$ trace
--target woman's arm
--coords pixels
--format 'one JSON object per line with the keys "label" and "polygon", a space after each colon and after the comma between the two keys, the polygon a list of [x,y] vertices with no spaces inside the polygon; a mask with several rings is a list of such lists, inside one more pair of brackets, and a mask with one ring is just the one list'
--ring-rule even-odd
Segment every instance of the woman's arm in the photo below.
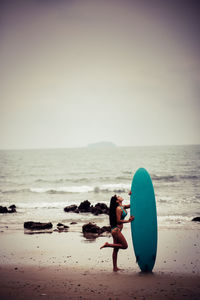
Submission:
{"label": "woman's arm", "polygon": [[130,208],[130,204],[128,205],[127,205],[122,206],[126,209]]}
{"label": "woman's arm", "polygon": [[[130,208],[130,204],[128,205],[127,205],[122,206],[126,209]],[[131,191],[131,189],[128,194],[130,197],[132,193]]]}
{"label": "woman's arm", "polygon": [[133,216],[129,216],[131,217],[127,220],[121,220],[121,217],[122,211],[119,206],[118,208],[117,206],[116,211],[117,224],[128,223],[132,221],[133,221],[134,217]]}

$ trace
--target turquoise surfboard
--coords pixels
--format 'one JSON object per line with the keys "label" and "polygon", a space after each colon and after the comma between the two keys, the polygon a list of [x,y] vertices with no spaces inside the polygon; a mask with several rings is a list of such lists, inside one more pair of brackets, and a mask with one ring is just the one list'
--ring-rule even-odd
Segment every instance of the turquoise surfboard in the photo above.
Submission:
{"label": "turquoise surfboard", "polygon": [[139,168],[136,172],[134,176],[132,181],[130,203],[130,214],[136,218],[131,223],[131,229],[133,245],[136,258],[136,260],[142,272],[151,272],[153,269],[155,263],[157,250],[157,221],[156,202],[155,197],[154,190],[151,178],[147,170],[143,168]]}

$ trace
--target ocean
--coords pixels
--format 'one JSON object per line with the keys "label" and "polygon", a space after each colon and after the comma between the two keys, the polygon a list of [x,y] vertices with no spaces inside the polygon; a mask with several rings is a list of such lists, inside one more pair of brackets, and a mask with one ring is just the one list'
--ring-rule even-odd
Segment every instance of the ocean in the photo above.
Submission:
{"label": "ocean", "polygon": [[78,223],[74,230],[79,230],[84,223],[91,222],[98,224],[108,225],[108,215],[101,215],[95,216],[89,213],[64,213],[64,207],[73,204],[79,205],[82,201],[87,200],[94,204],[101,202],[108,204],[112,195],[117,194],[123,196],[125,205],[129,203],[129,198],[128,194],[135,171],[140,167],[146,168],[150,174],[154,185],[157,206],[158,228],[199,228],[200,224],[190,221],[195,217],[200,216],[200,145],[189,146],[159,146],[137,147],[92,148],[60,149],[24,150],[0,150],[0,206],[16,205],[17,213],[9,214],[0,214],[0,229],[22,230],[24,221],[52,222],[55,226],[58,222],[69,224],[73,221]]}

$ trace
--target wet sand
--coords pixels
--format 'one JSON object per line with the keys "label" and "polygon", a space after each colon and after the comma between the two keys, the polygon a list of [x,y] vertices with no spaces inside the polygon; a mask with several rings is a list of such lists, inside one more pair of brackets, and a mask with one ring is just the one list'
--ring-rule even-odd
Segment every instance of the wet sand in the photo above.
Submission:
{"label": "wet sand", "polygon": [[86,268],[71,268],[47,266],[20,266],[20,268],[8,266],[1,266],[1,287],[0,289],[1,299],[63,299],[124,299],[189,299],[198,300],[200,295],[200,277],[196,276],[176,274],[172,275],[166,274],[142,274],[137,272],[127,273],[125,271],[116,273],[86,269]]}
{"label": "wet sand", "polygon": [[61,233],[55,232],[51,233],[30,235],[26,234],[22,231],[5,231],[0,234],[1,243],[0,250],[0,294],[2,299],[40,299],[41,297],[51,299],[116,299],[120,300],[129,299],[200,299],[200,247],[199,230],[171,229],[161,229],[159,233],[157,258],[153,274],[142,274],[137,266],[133,253],[132,244],[129,230],[123,230],[129,244],[129,249],[119,251],[118,266],[124,270],[116,273],[112,272],[112,250],[108,248],[99,249],[104,242],[113,240],[109,235],[89,240],[84,238],[80,232],[65,232]]}

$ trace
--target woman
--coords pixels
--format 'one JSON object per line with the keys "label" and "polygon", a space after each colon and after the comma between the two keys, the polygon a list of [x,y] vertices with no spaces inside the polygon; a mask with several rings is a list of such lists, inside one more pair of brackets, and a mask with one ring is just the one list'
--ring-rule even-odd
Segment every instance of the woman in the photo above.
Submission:
{"label": "woman", "polygon": [[[113,237],[113,244],[110,244],[106,242],[100,249],[107,247],[109,247],[113,248],[113,256],[112,254],[113,262],[113,271],[118,272],[116,271],[120,270],[117,266],[117,257],[119,249],[127,249],[128,245],[126,240],[122,233],[123,225],[124,223],[128,223],[133,221],[134,220],[134,216],[130,216],[129,220],[124,220],[127,214],[126,208],[130,208],[130,205],[122,205],[122,203],[124,199],[122,197],[114,195],[111,199],[110,203],[110,207],[109,216],[111,228],[111,233]],[[130,191],[129,196],[131,193]]]}

